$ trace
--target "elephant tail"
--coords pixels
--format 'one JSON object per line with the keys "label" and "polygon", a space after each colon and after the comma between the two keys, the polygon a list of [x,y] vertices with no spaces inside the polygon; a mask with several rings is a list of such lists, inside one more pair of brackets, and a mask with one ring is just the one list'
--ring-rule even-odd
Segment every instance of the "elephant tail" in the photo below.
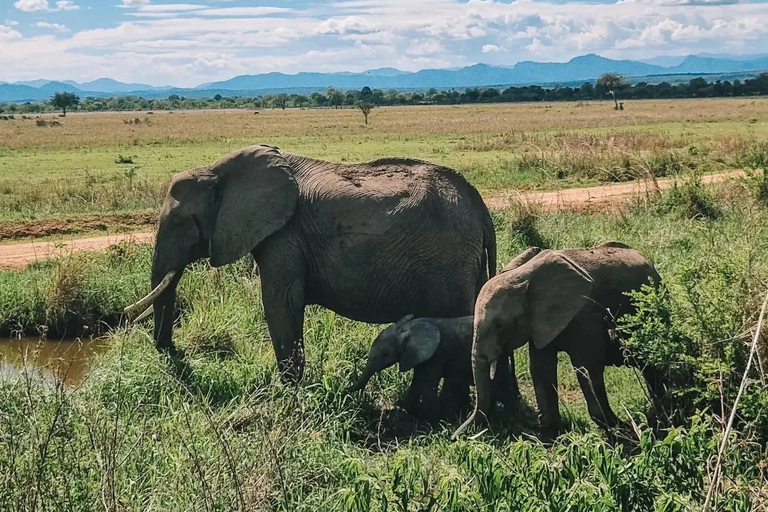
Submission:
{"label": "elephant tail", "polygon": [[485,357],[478,357],[475,353],[473,356],[473,371],[475,383],[476,398],[474,410],[469,417],[453,434],[451,439],[455,440],[468,428],[479,420],[486,418],[486,415],[490,408],[491,403],[492,367],[495,371],[495,364],[492,365]]}
{"label": "elephant tail", "polygon": [[484,250],[486,254],[487,262],[487,271],[488,279],[492,278],[496,275],[497,263],[497,246],[496,235],[491,215],[487,214],[484,220],[483,230]]}

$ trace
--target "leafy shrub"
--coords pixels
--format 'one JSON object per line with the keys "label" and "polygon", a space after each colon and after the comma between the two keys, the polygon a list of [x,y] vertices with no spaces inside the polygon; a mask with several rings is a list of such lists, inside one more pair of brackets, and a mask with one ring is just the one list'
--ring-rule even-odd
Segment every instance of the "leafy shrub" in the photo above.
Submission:
{"label": "leafy shrub", "polygon": [[720,210],[717,205],[711,189],[701,183],[700,175],[695,175],[685,180],[683,184],[679,186],[676,184],[663,198],[659,204],[660,209],[665,213],[674,212],[683,218],[693,219],[712,220],[716,219],[720,214]]}
{"label": "leafy shrub", "polygon": [[745,180],[746,188],[751,191],[758,203],[762,204],[764,206],[768,206],[768,172],[761,170],[754,172],[748,172],[747,176]]}
{"label": "leafy shrub", "polygon": [[132,156],[125,156],[121,154],[120,154],[115,158],[115,163],[120,164],[133,164],[134,160]]}
{"label": "leafy shrub", "polygon": [[760,140],[749,146],[739,157],[738,162],[740,165],[749,169],[759,169],[768,170],[768,140]]}
{"label": "leafy shrub", "polygon": [[521,201],[514,201],[506,210],[505,220],[506,228],[512,233],[513,239],[518,239],[525,246],[535,246],[545,248],[549,246],[542,236],[537,227],[537,223],[542,211],[539,206],[533,202]]}
{"label": "leafy shrub", "polygon": [[[637,312],[619,318],[620,329],[626,337],[625,345],[636,359],[658,370],[669,385],[668,394],[662,402],[666,419],[676,423],[684,421],[699,411],[710,410],[719,415],[727,414],[733,403],[746,367],[748,349],[744,335],[732,336],[744,330],[745,319],[750,317],[752,285],[745,277],[746,271],[736,253],[708,260],[684,263],[678,276],[678,290],[673,296],[665,285],[656,290],[649,286],[631,294]],[[765,407],[768,403],[768,390],[763,386],[753,385],[748,387],[741,403],[738,426],[762,442],[768,442],[768,420]],[[752,368],[756,378],[759,369]]]}

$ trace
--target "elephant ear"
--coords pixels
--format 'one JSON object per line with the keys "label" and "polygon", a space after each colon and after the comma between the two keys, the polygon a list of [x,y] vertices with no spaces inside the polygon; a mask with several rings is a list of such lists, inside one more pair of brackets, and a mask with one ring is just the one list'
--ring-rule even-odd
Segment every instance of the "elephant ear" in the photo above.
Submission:
{"label": "elephant ear", "polygon": [[440,332],[433,324],[423,321],[415,321],[406,326],[401,334],[403,346],[400,358],[399,367],[401,372],[406,372],[418,365],[428,360],[435,354],[440,342]]}
{"label": "elephant ear", "polygon": [[233,262],[249,252],[268,236],[283,227],[293,215],[299,196],[299,190],[289,165],[277,148],[262,146],[252,146],[228,156],[213,165],[211,171],[218,177],[217,199],[218,211],[210,240],[210,263],[215,267]]}
{"label": "elephant ear", "polygon": [[565,329],[577,313],[587,305],[594,283],[589,273],[573,261],[554,251],[545,251],[530,262],[533,267],[527,292],[528,302],[528,311],[532,342],[537,349],[544,348]]}

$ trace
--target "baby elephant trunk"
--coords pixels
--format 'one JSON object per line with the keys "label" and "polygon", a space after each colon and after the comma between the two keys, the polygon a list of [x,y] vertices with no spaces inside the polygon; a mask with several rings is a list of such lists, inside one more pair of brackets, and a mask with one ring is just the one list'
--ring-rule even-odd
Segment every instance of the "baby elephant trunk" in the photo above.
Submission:
{"label": "baby elephant trunk", "polygon": [[367,366],[358,380],[349,389],[350,393],[351,392],[362,390],[367,386],[367,384],[375,372]]}

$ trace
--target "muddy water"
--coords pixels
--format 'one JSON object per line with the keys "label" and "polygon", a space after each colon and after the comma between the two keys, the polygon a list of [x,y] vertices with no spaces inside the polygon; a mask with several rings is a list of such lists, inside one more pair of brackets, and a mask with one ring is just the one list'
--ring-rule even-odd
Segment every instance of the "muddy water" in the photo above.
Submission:
{"label": "muddy water", "polygon": [[104,339],[91,339],[58,341],[42,341],[36,338],[11,339],[0,339],[0,379],[15,378],[26,370],[32,375],[39,376],[51,381],[62,381],[69,386],[76,386],[82,383],[89,371],[93,357],[107,347]]}

